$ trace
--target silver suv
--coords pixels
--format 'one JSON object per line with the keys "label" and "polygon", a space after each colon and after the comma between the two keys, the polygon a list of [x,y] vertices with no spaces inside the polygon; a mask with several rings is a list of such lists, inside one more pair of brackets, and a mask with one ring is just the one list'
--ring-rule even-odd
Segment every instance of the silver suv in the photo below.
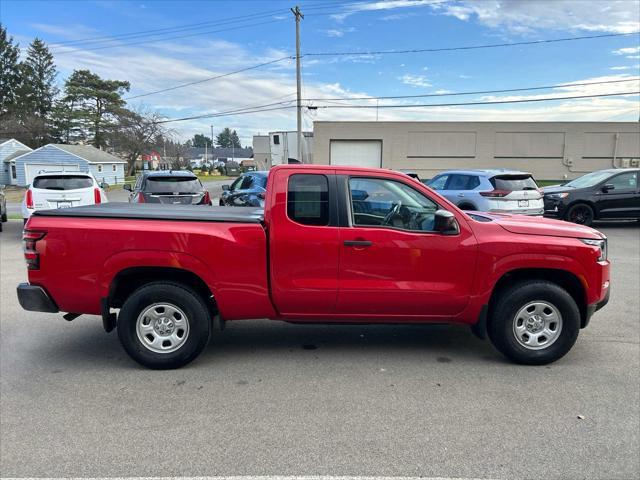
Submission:
{"label": "silver suv", "polygon": [[532,215],[542,215],[544,211],[543,196],[531,174],[526,172],[500,169],[486,170],[453,170],[442,172],[426,183],[429,187],[433,189],[463,210],[470,210],[501,213]]}

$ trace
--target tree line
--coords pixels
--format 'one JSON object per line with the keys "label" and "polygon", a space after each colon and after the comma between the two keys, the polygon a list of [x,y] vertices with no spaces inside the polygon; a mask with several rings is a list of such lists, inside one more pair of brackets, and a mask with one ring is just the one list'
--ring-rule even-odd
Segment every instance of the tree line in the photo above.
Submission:
{"label": "tree line", "polygon": [[[58,73],[53,56],[46,44],[40,38],[35,38],[28,47],[22,60],[20,47],[0,23],[0,137],[13,137],[34,149],[49,143],[87,143],[101,149],[110,150],[125,157],[128,163],[128,175],[135,173],[135,163],[140,155],[153,149],[160,150],[173,159],[172,168],[185,168],[189,163],[184,157],[189,146],[212,146],[212,139],[198,133],[184,144],[173,140],[175,133],[164,126],[162,116],[143,107],[128,108],[124,96],[132,88],[128,81],[104,79],[89,70],[74,70],[59,89],[57,79]],[[218,146],[242,148],[236,131],[225,127],[214,140]]]}

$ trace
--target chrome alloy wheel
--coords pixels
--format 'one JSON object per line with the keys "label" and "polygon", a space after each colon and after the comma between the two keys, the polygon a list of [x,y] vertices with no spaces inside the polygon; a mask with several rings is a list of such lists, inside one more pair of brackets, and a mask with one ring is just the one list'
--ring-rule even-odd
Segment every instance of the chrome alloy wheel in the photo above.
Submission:
{"label": "chrome alloy wheel", "polygon": [[166,303],[156,303],[151,305],[141,312],[136,321],[136,330],[138,338],[143,345],[149,350],[156,353],[170,353],[179,349],[185,342],[189,334],[189,320],[182,310],[174,305]]}
{"label": "chrome alloy wheel", "polygon": [[559,338],[562,328],[562,316],[556,306],[544,301],[534,301],[527,304],[517,312],[513,320],[513,332],[518,343],[527,349],[538,350],[546,348],[553,344]]}

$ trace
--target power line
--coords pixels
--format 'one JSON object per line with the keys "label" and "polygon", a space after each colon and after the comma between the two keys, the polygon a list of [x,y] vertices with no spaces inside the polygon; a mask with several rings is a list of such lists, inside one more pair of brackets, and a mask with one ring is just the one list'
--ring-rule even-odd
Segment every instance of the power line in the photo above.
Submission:
{"label": "power line", "polygon": [[211,114],[207,114],[189,117],[185,117],[181,118],[164,120],[156,123],[168,123],[184,121],[200,119],[221,117],[226,116],[240,115],[247,114],[265,112],[279,110],[296,108],[296,105],[291,105],[287,106],[283,106],[270,108],[236,111],[229,111]]}
{"label": "power line", "polygon": [[92,51],[113,48],[119,48],[150,43],[159,42],[196,36],[235,30],[280,22],[286,19],[282,19],[277,19],[268,21],[237,26],[223,29],[213,30],[170,37],[165,37],[147,40],[144,40],[136,42],[124,43],[117,45],[109,45],[87,48],[81,48],[67,49],[53,52],[57,55],[63,55],[80,51]]}
{"label": "power line", "polygon": [[287,56],[267,62],[247,67],[234,71],[210,77],[204,79],[181,84],[163,89],[146,93],[124,98],[124,100],[130,100],[143,97],[174,90],[219,79],[266,66],[295,58],[291,56]]}
{"label": "power line", "polygon": [[173,33],[180,31],[205,28],[214,26],[240,22],[248,19],[265,18],[285,11],[283,8],[277,10],[265,11],[247,15],[237,16],[214,20],[157,29],[145,30],[119,34],[85,38],[51,43],[50,47],[54,48],[61,46],[90,43],[101,43],[123,39],[134,38],[160,34]]}
{"label": "power line", "polygon": [[640,91],[627,92],[587,95],[579,95],[560,97],[555,97],[537,98],[514,100],[484,101],[456,103],[424,104],[385,105],[334,105],[312,106],[311,109],[349,109],[372,108],[404,108],[429,107],[443,107],[454,106],[477,105],[507,104],[535,102],[589,98],[620,96],[639,95]]}
{"label": "power line", "polygon": [[573,41],[627,36],[640,34],[640,31],[628,33],[621,33],[581,36],[539,40],[495,44],[473,45],[451,47],[431,48],[396,50],[391,50],[343,52],[323,52],[307,53],[302,56],[365,56],[391,54],[398,54],[436,52],[493,48],[553,43]]}
{"label": "power line", "polygon": [[640,78],[631,78],[627,79],[592,82],[572,83],[545,86],[527,87],[508,89],[476,91],[456,92],[409,95],[385,96],[353,97],[317,98],[305,98],[304,101],[348,101],[371,100],[399,99],[410,98],[440,97],[499,93],[552,89],[569,87],[619,83],[634,81],[640,81]]}

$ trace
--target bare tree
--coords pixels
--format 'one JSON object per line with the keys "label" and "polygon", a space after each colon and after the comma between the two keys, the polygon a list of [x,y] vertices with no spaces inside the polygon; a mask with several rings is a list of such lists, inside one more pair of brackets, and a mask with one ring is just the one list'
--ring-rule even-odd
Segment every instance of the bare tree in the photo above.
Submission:
{"label": "bare tree", "polygon": [[118,113],[118,123],[113,130],[110,136],[112,146],[118,151],[124,154],[128,164],[128,171],[127,175],[132,176],[135,172],[136,160],[143,154],[156,146],[156,141],[158,137],[168,137],[169,131],[161,124],[162,118],[158,112],[149,112],[142,108],[135,111],[123,109]]}

